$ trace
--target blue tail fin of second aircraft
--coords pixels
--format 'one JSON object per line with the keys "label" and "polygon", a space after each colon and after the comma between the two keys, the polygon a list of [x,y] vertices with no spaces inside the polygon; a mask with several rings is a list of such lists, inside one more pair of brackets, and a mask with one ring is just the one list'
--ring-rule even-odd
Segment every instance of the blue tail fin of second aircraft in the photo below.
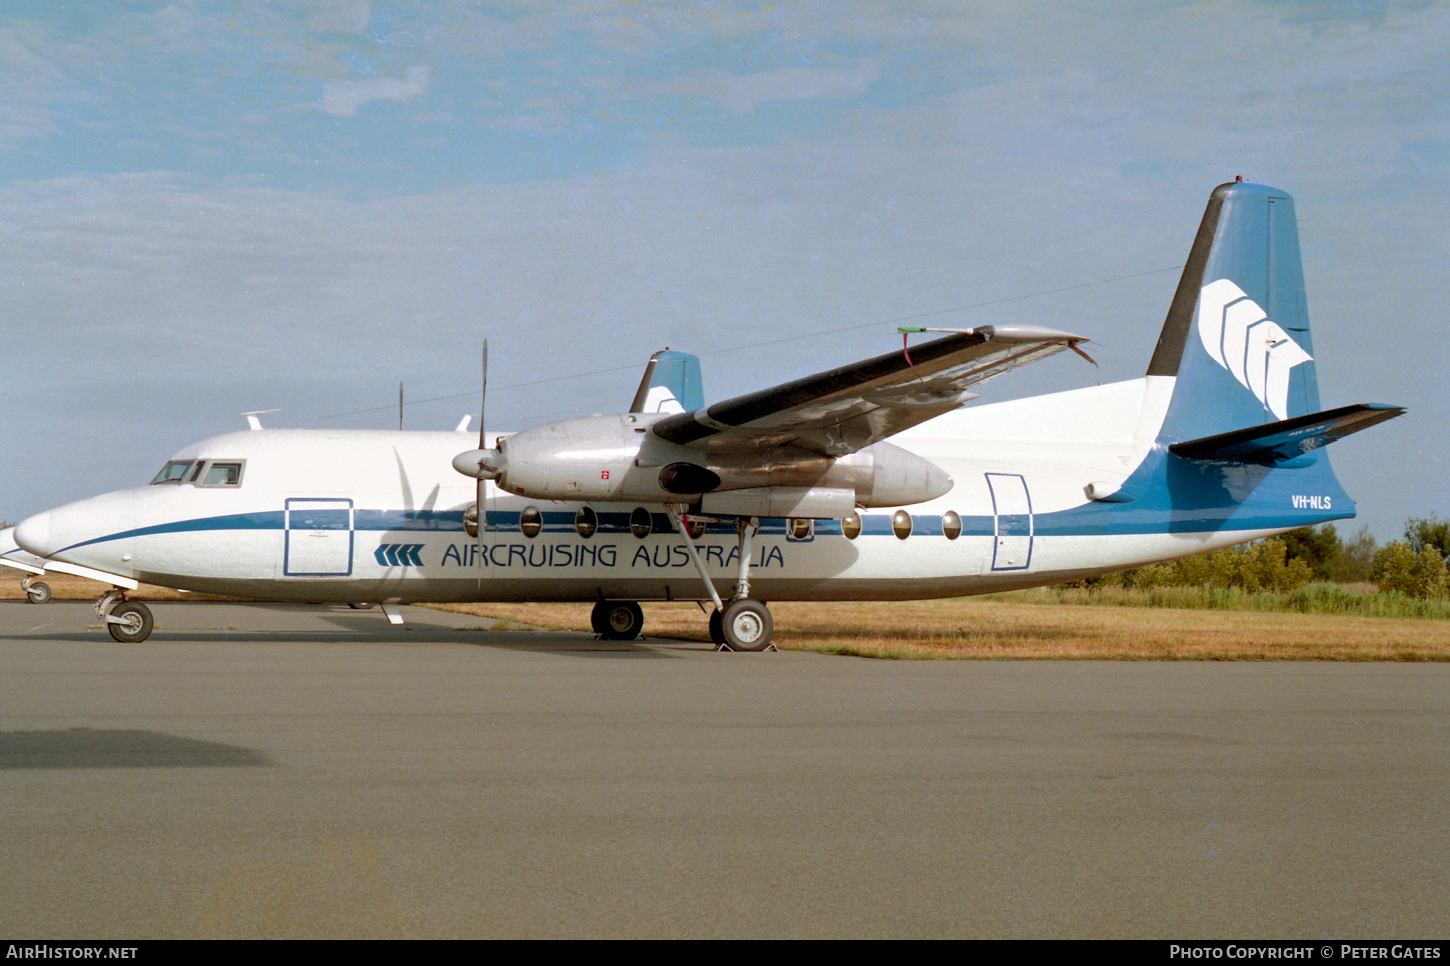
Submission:
{"label": "blue tail fin of second aircraft", "polygon": [[704,406],[703,388],[700,361],[695,355],[664,349],[651,356],[630,409],[631,413],[678,413],[694,411]]}

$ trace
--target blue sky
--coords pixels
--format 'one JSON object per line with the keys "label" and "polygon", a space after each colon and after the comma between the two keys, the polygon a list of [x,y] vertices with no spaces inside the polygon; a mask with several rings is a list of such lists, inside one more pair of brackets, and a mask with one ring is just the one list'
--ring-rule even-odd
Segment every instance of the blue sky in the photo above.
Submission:
{"label": "blue sky", "polygon": [[[703,355],[707,397],[725,397],[893,348],[894,320],[936,311],[941,324],[1029,321],[1091,335],[1101,369],[1061,357],[985,386],[984,401],[1134,377],[1144,369],[1209,189],[1237,175],[1286,189],[1297,198],[1324,405],[1376,400],[1410,405],[1412,415],[1335,446],[1334,463],[1377,537],[1392,538],[1408,515],[1449,514],[1443,384],[1450,11],[1435,3],[1109,3],[978,5],[958,3],[341,3],[9,3],[0,8],[0,244],[9,366],[2,517],[18,518],[53,504],[145,481],[170,453],[191,440],[242,427],[241,411],[280,408],[270,426],[393,426],[398,381],[413,400],[476,392],[478,341],[491,339],[490,425],[502,429],[624,406],[647,354],[666,345]],[[408,407],[408,428],[449,428],[478,404],[470,396]]]}

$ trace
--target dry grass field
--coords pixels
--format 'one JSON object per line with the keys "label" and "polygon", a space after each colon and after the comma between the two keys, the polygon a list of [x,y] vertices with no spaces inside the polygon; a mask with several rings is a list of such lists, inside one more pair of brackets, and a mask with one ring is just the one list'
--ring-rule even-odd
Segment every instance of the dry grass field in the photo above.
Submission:
{"label": "dry grass field", "polygon": [[[94,600],[111,585],[64,574],[48,574],[37,578],[51,587],[54,600]],[[229,598],[183,592],[143,583],[133,596],[140,600],[224,600]],[[21,572],[7,568],[0,568],[0,600],[22,600],[25,596],[20,587]]]}
{"label": "dry grass field", "polygon": [[[1058,603],[1046,591],[916,602],[771,603],[778,648],[896,659],[1237,660],[1450,661],[1450,620]],[[590,606],[586,604],[468,604],[437,607],[549,629],[588,630]],[[707,641],[706,616],[693,604],[644,604],[647,636]],[[93,599],[104,587],[91,581],[58,575],[47,579],[57,599]],[[217,599],[145,586],[136,596],[144,600],[190,600]],[[0,579],[0,599],[20,599],[19,579]]]}
{"label": "dry grass field", "polygon": [[[1450,621],[1325,615],[1048,604],[1004,596],[906,602],[771,603],[778,648],[896,659],[1242,660],[1450,661]],[[488,605],[443,605],[448,609],[556,628],[588,630],[589,605],[556,604]],[[692,604],[644,604],[647,636],[708,641],[705,615]]]}

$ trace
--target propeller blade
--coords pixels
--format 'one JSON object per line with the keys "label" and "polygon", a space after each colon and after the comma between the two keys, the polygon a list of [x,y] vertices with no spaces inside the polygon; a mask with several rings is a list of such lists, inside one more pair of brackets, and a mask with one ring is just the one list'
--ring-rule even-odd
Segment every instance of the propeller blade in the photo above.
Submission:
{"label": "propeller blade", "polygon": [[[479,451],[483,450],[487,447],[485,413],[488,361],[488,342],[485,337],[482,348],[482,367],[479,425]],[[485,494],[486,484],[482,476],[478,476],[476,494],[478,513],[478,537],[480,544],[487,529],[487,513],[485,505]]]}

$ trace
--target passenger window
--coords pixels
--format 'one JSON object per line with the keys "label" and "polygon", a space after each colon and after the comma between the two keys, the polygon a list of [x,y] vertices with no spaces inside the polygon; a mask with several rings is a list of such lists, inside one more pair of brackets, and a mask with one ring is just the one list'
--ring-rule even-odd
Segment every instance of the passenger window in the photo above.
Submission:
{"label": "passenger window", "polygon": [[221,461],[214,461],[209,465],[201,486],[239,486],[243,467],[243,462]]}

